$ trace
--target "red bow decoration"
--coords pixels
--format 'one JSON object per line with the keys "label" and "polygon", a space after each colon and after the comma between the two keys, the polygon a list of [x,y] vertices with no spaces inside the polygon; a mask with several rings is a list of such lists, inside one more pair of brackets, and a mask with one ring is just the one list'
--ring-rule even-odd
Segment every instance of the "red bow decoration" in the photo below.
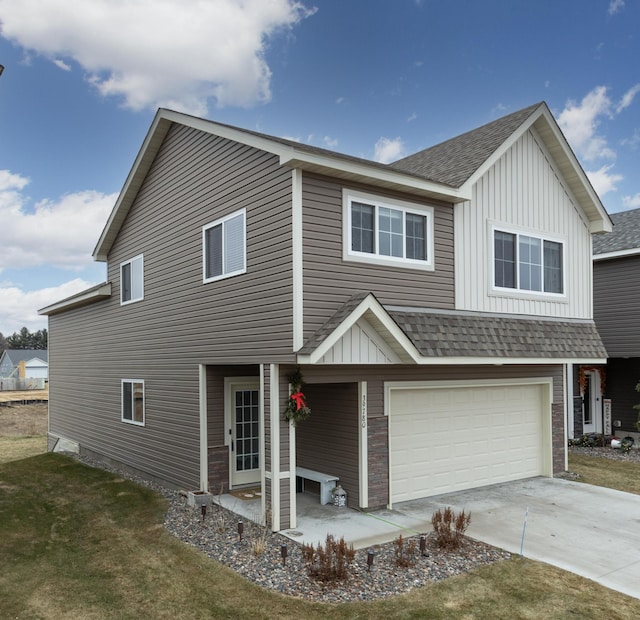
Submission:
{"label": "red bow decoration", "polygon": [[291,394],[290,398],[295,402],[296,410],[297,411],[306,406],[306,404],[304,398],[304,394],[301,392],[297,392],[292,394]]}

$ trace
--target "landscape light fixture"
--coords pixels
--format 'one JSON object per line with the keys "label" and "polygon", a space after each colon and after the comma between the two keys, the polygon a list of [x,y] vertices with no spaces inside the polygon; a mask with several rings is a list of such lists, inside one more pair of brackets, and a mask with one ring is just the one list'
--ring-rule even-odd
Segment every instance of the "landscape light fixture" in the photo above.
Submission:
{"label": "landscape light fixture", "polygon": [[281,554],[283,566],[285,565],[285,563],[287,556],[288,553],[287,546],[286,544],[282,544],[281,547]]}
{"label": "landscape light fixture", "polygon": [[244,529],[243,521],[238,521],[237,528],[238,529],[239,541],[242,541],[242,537]]}
{"label": "landscape light fixture", "polygon": [[206,514],[207,508],[206,504],[202,504],[201,507],[202,521],[204,522]]}
{"label": "landscape light fixture", "polygon": [[426,536],[422,535],[421,534],[419,544],[421,555],[424,557],[428,557],[428,554],[426,554]]}
{"label": "landscape light fixture", "polygon": [[375,553],[373,550],[369,550],[367,554],[367,561],[368,571],[370,572],[372,566],[374,562]]}

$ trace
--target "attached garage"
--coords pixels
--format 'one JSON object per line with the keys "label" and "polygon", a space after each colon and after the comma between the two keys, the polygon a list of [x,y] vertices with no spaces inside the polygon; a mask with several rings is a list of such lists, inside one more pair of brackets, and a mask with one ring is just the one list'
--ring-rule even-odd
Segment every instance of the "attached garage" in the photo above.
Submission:
{"label": "attached garage", "polygon": [[390,494],[392,503],[541,475],[552,475],[551,426],[551,402],[552,380],[537,378],[526,380],[507,380],[470,383],[450,382],[428,383],[401,382],[385,384],[385,407],[389,420]]}

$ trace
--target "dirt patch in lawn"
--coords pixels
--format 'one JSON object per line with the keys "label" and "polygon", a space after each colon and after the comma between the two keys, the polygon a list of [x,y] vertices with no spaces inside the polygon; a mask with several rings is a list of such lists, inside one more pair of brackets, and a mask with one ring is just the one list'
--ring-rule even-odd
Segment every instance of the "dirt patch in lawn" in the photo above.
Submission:
{"label": "dirt patch in lawn", "polygon": [[47,423],[48,407],[47,402],[42,403],[22,404],[7,404],[0,406],[0,437],[30,437],[46,435],[48,427]]}

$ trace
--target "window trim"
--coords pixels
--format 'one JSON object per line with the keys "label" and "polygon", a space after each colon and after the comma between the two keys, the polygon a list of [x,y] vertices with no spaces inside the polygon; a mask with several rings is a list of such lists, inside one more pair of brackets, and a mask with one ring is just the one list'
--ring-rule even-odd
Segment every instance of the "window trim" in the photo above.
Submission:
{"label": "window trim", "polygon": [[[568,278],[566,256],[566,238],[555,234],[550,234],[510,225],[503,225],[499,223],[491,223],[489,227],[489,243],[491,260],[489,265],[490,277],[490,290],[493,294],[520,298],[527,297],[533,299],[544,299],[558,301],[562,301],[567,299]],[[519,288],[520,264],[518,253],[519,249],[519,241],[521,236],[530,237],[541,241],[542,262],[541,267],[541,281],[544,288],[544,242],[546,241],[560,244],[562,261],[562,292],[558,293],[541,290],[539,291]],[[500,232],[516,236],[515,244],[516,256],[515,269],[515,275],[518,286],[513,288],[496,286],[495,281],[495,232]]]}
{"label": "window trim", "polygon": [[[202,227],[202,254],[203,282],[204,284],[232,277],[246,273],[247,269],[247,225],[246,208],[243,208],[207,224]],[[222,256],[224,261],[224,236],[225,222],[237,217],[242,215],[243,233],[243,249],[243,268],[231,272],[225,273],[223,268],[223,273],[217,276],[207,277],[207,239],[206,234],[207,230],[222,225],[222,237],[223,243]]]}
{"label": "window trim", "polygon": [[[122,306],[144,300],[144,254],[140,254],[128,260],[121,262],[119,270],[120,284],[120,305]],[[139,259],[141,262],[141,281],[140,285],[141,293],[139,297],[132,297],[127,300],[123,299],[124,292],[123,279],[123,269],[125,265],[134,265],[132,264]],[[133,267],[130,270],[131,275],[133,275]]]}
{"label": "window trim", "polygon": [[[145,383],[144,379],[121,379],[121,422],[138,426],[146,426],[146,406]],[[142,422],[132,419],[125,418],[124,401],[124,388],[125,384],[130,384],[133,386],[136,384],[142,384]],[[132,416],[135,408],[135,404],[132,399]],[[133,400],[135,392],[132,387],[132,398]]]}
{"label": "window trim", "polygon": [[[385,197],[352,190],[343,189],[343,260],[410,269],[427,270],[431,271],[435,270],[434,251],[434,207],[429,205],[413,203],[398,199]],[[361,202],[375,207],[375,216],[374,245],[378,245],[378,215],[380,207],[422,216],[426,218],[426,234],[425,239],[427,260],[421,260],[402,257],[387,256],[379,254],[377,247],[375,253],[361,252],[352,250],[352,202]],[[406,221],[403,216],[403,250],[406,255]]]}

